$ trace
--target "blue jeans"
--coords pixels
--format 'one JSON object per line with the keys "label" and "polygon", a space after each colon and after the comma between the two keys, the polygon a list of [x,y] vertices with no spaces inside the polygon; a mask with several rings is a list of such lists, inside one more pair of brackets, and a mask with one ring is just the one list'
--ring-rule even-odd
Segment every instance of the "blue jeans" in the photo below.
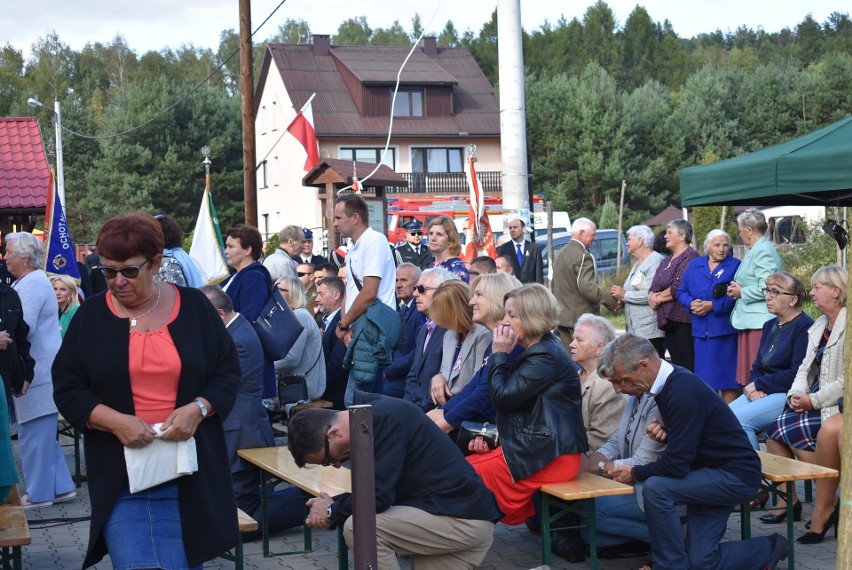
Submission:
{"label": "blue jeans", "polygon": [[[597,547],[607,547],[623,544],[633,540],[649,542],[649,533],[644,514],[638,505],[636,494],[619,496],[603,497],[595,499],[596,524],[597,532]],[[584,526],[580,530],[581,536],[585,542],[589,543],[588,528]]]}
{"label": "blue jeans", "polygon": [[[104,528],[104,537],[114,570],[129,570],[143,568],[157,568],[165,570],[201,570],[202,565],[190,567],[187,561],[182,536],[182,529],[178,503],[178,483],[173,481],[133,494],[125,487],[120,494]],[[196,531],[203,532],[203,528]]]}
{"label": "blue jeans", "polygon": [[783,410],[786,399],[786,393],[773,393],[751,402],[744,393],[728,405],[741,424],[755,450],[759,449],[757,434],[767,429]]}
{"label": "blue jeans", "polygon": [[[752,570],[761,567],[769,562],[771,554],[771,542],[768,536],[719,544],[726,530],[728,519],[735,505],[750,499],[756,490],[754,486],[745,484],[732,474],[716,469],[702,468],[690,472],[683,478],[654,476],[645,481],[643,497],[655,570],[685,570],[689,569]],[[679,504],[687,507],[688,533],[684,539],[678,508]]]}

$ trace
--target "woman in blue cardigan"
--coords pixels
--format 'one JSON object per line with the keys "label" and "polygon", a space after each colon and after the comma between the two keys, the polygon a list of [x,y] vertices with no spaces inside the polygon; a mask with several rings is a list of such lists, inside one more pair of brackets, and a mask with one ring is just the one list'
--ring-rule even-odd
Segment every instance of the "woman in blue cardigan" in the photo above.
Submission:
{"label": "woman in blue cardigan", "polygon": [[705,256],[699,257],[691,261],[685,272],[677,294],[677,300],[692,316],[692,332],[695,356],[695,374],[712,388],[721,392],[723,398],[728,404],[740,394],[740,387],[736,380],[737,330],[730,324],[730,314],[734,307],[734,301],[726,295],[727,286],[740,264],[740,260],[728,256],[730,249],[730,236],[722,230],[716,229],[708,233],[704,243]]}
{"label": "woman in blue cardigan", "polygon": [[807,349],[807,332],[814,320],[801,309],[806,294],[802,283],[794,276],[785,272],[771,274],[766,280],[766,301],[769,312],[776,316],[764,324],[759,348],[750,376],[750,383],[744,388],[744,394],[730,404],[754,448],[759,449],[757,434],[766,429],[783,412],[787,392],[790,388]]}

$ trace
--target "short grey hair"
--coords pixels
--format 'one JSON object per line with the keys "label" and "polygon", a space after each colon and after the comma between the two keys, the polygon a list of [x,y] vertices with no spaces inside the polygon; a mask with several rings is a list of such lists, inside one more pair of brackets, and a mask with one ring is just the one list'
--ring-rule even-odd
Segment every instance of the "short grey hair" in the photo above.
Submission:
{"label": "short grey hair", "polygon": [[459,277],[450,271],[445,268],[441,267],[434,267],[423,270],[419,279],[421,279],[427,276],[432,275],[437,276],[438,285],[447,281],[455,279],[459,279]]}
{"label": "short grey hair", "polygon": [[608,379],[612,377],[615,364],[619,363],[625,371],[632,372],[637,371],[639,361],[644,359],[654,362],[658,361],[659,357],[654,347],[647,339],[628,333],[617,337],[605,346],[597,361],[597,369],[599,377]]}
{"label": "short grey hair", "polygon": [[294,225],[288,225],[283,228],[278,234],[279,241],[282,245],[291,239],[297,241],[304,240],[304,232],[302,227]]}
{"label": "short grey hair", "polygon": [[627,232],[628,237],[634,237],[641,240],[644,246],[642,247],[653,248],[654,238],[653,230],[648,225],[635,225],[628,229]]}
{"label": "short grey hair", "polygon": [[205,294],[215,309],[223,311],[226,315],[233,313],[233,304],[230,298],[219,285],[208,285],[200,288],[201,292]]}
{"label": "short grey hair", "polygon": [[723,230],[719,229],[712,229],[707,235],[704,241],[703,246],[703,250],[705,254],[709,254],[709,249],[712,242],[716,237],[723,236],[727,238],[729,246],[731,242],[731,237],[728,233]]}
{"label": "short grey hair", "polygon": [[592,331],[597,340],[597,344],[601,343],[606,345],[612,341],[616,335],[615,330],[610,321],[603,317],[589,313],[585,313],[578,318],[574,327],[575,331],[582,326],[588,327]]}
{"label": "short grey hair", "polygon": [[6,243],[12,245],[15,253],[19,258],[26,259],[26,265],[32,269],[41,269],[44,263],[45,248],[43,243],[31,233],[25,232],[13,232],[5,236]]}
{"label": "short grey hair", "polygon": [[597,228],[593,221],[589,219],[584,217],[579,218],[575,219],[571,226],[571,230],[572,234],[579,233],[580,231],[584,231],[588,232]]}
{"label": "short grey hair", "polygon": [[403,262],[397,266],[397,272],[402,269],[406,269],[411,271],[413,278],[415,282],[420,279],[421,273],[421,269],[416,265],[412,263],[408,262]]}
{"label": "short grey hair", "polygon": [[759,210],[755,208],[748,208],[737,216],[736,220],[738,226],[750,228],[760,234],[765,234],[769,228],[764,214]]}
{"label": "short grey hair", "polygon": [[694,235],[693,224],[687,220],[681,219],[674,219],[668,223],[666,227],[674,229],[678,235],[684,236],[685,240],[687,244],[692,244]]}

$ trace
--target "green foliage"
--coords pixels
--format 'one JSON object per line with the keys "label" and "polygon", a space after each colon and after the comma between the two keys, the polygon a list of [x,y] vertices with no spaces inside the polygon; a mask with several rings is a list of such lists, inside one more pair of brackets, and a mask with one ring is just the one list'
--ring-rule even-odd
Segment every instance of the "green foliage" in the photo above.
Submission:
{"label": "green foliage", "polygon": [[267,238],[267,242],[266,247],[264,251],[264,255],[268,256],[274,253],[278,249],[280,245],[280,241],[277,233],[273,233]]}
{"label": "green foliage", "polygon": [[617,228],[618,220],[618,208],[615,202],[607,195],[603,204],[598,212],[598,217],[597,226],[600,228]]}
{"label": "green foliage", "polygon": [[790,272],[801,280],[808,291],[813,273],[822,266],[835,264],[837,260],[836,254],[837,248],[835,240],[821,229],[821,222],[811,224],[806,224],[803,228],[805,236],[805,244],[779,248],[779,254],[781,258],[783,270]]}

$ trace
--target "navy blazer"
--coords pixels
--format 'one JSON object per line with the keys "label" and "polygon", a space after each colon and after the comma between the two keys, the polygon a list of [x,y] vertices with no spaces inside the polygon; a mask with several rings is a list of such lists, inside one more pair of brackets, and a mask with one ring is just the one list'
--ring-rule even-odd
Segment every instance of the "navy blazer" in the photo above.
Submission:
{"label": "navy blazer", "polygon": [[[237,450],[242,449],[275,446],[274,439],[267,413],[261,402],[262,396],[264,362],[262,346],[251,324],[240,314],[226,327],[236,346],[241,368],[240,382],[233,408],[223,421],[227,449],[232,473],[253,469],[252,465],[237,456]],[[236,496],[257,491],[256,480],[249,489],[235,489]]]}
{"label": "navy blazer", "polygon": [[514,241],[510,241],[501,245],[498,251],[498,255],[508,255],[511,257],[514,274],[522,283],[536,283],[543,284],[544,280],[543,273],[543,258],[540,246],[534,242],[529,240],[525,240],[523,250],[523,265],[517,263],[517,251]]}
{"label": "navy blazer", "polygon": [[692,315],[692,337],[711,338],[738,333],[731,323],[731,315],[735,302],[731,297],[724,295],[718,299],[714,299],[712,293],[715,285],[730,282],[740,264],[740,260],[730,256],[726,257],[710,274],[708,255],[692,259],[685,271],[677,295],[677,300],[689,313],[689,308],[692,301],[698,299],[712,302],[713,310],[705,316]]}
{"label": "navy blazer", "polygon": [[428,330],[426,325],[422,326],[415,342],[414,359],[406,381],[404,399],[414,404],[425,412],[434,408],[430,390],[432,377],[440,372],[443,342],[446,329],[436,326],[425,351],[422,350]]}
{"label": "navy blazer", "polygon": [[344,397],[349,375],[348,369],[343,368],[343,361],[346,351],[346,347],[342,341],[336,337],[335,330],[342,314],[339,310],[330,321],[323,334],[322,345],[326,368],[326,388],[321,398],[331,402],[335,410],[345,410]]}
{"label": "navy blazer", "polygon": [[426,323],[426,317],[417,310],[416,303],[413,299],[409,306],[402,309],[401,314],[402,325],[399,339],[393,354],[393,362],[385,371],[385,381],[391,382],[398,381],[404,381],[413,363],[416,341],[420,328]]}

